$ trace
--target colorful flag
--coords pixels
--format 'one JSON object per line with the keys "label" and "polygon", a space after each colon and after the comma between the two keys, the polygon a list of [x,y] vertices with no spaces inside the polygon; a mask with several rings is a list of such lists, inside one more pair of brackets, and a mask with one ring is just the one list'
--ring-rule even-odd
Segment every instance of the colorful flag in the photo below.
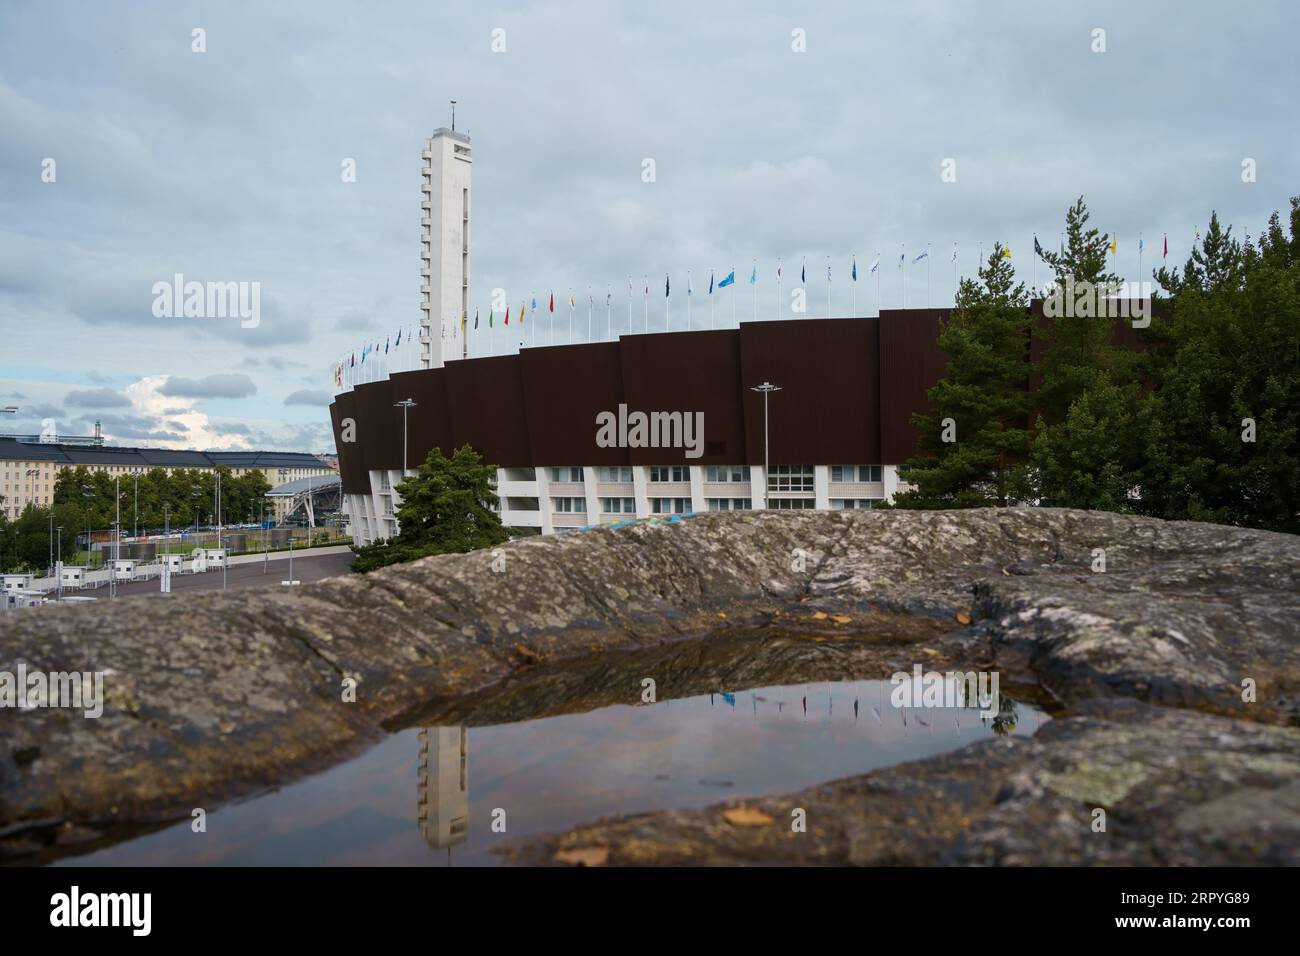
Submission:
{"label": "colorful flag", "polygon": [[711,270],[709,287],[708,292],[709,295],[713,294],[714,288],[714,274],[712,270]]}
{"label": "colorful flag", "polygon": [[394,347],[400,347],[402,336],[402,330],[399,329],[397,336],[396,342]]}
{"label": "colorful flag", "polygon": [[691,276],[690,272],[688,270],[688,282],[687,293],[689,298],[693,293],[693,288]]}
{"label": "colorful flag", "polygon": [[914,259],[914,264],[928,258],[929,257],[929,253],[928,249],[917,255]]}
{"label": "colorful flag", "polygon": [[494,325],[494,311],[490,309],[489,314],[489,328],[492,328]]}
{"label": "colorful flag", "polygon": [[384,350],[384,354],[388,354],[389,348],[389,339],[387,336],[385,340]]}
{"label": "colorful flag", "polygon": [[521,326],[525,322],[525,303],[521,302],[519,317],[519,322]]}
{"label": "colorful flag", "polygon": [[665,285],[665,298],[669,297],[670,293],[670,277],[666,274]]}
{"label": "colorful flag", "polygon": [[1033,238],[1034,246],[1034,253],[1040,256],[1044,253],[1035,233]]}
{"label": "colorful flag", "polygon": [[504,316],[503,325],[508,326],[509,322],[510,315],[510,311],[508,307],[504,311]]}
{"label": "colorful flag", "polygon": [[1144,250],[1144,240],[1140,236],[1138,246],[1139,253]]}
{"label": "colorful flag", "polygon": [[954,242],[954,248],[951,262],[957,262],[957,244],[958,243]]}
{"label": "colorful flag", "polygon": [[570,290],[569,303],[572,310],[576,304],[576,303],[572,289]]}
{"label": "colorful flag", "polygon": [[1117,239],[1112,236],[1112,240],[1110,248],[1112,255],[1116,255],[1117,251]]}
{"label": "colorful flag", "polygon": [[801,284],[806,284],[806,257],[804,257],[801,267]]}
{"label": "colorful flag", "polygon": [[735,278],[734,268],[724,279],[719,282],[718,287],[721,288],[734,284]]}
{"label": "colorful flag", "polygon": [[479,323],[479,310],[476,306],[476,314],[474,322],[474,329],[477,330]]}
{"label": "colorful flag", "polygon": [[549,311],[553,314],[555,310],[554,295],[553,291],[550,295]]}
{"label": "colorful flag", "polygon": [[869,268],[869,274],[875,273],[880,265],[880,257],[879,253]]}
{"label": "colorful flag", "polygon": [[854,255],[852,261],[851,278],[856,283],[857,279],[856,258]]}
{"label": "colorful flag", "polygon": [[750,284],[752,285],[756,285],[756,258],[753,262],[751,271]]}
{"label": "colorful flag", "polygon": [[777,274],[777,278],[778,284],[781,280],[782,276],[782,267],[779,261],[778,263]]}
{"label": "colorful flag", "polygon": [[1168,252],[1167,233],[1164,237],[1162,258],[1167,258]]}
{"label": "colorful flag", "polygon": [[1012,254],[1009,246],[1005,246],[1003,250],[1003,258],[1012,258]]}

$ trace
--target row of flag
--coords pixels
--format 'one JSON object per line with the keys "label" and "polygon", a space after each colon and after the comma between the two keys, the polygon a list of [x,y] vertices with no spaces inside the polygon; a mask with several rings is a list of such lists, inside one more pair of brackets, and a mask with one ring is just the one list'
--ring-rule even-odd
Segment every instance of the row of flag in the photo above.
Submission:
{"label": "row of flag", "polygon": [[[332,377],[335,385],[343,386],[349,370],[362,366],[375,355],[389,355],[390,349],[400,348],[405,337],[409,348],[414,337],[413,330],[399,329],[395,336],[387,336],[381,345],[380,341],[368,342],[333,366]],[[510,306],[500,313],[489,309],[485,324],[487,328],[494,328],[498,315],[504,326],[509,326],[513,315],[518,325],[524,326],[530,311],[535,316],[540,306],[536,295],[519,303],[517,312]],[[736,285],[736,271],[734,267],[719,279],[716,270],[710,270],[706,295],[712,296],[716,291]],[[459,317],[459,331],[480,329],[481,311],[476,308],[472,320],[467,311]],[[878,275],[883,260],[879,251],[866,269],[866,275]],[[912,258],[912,265],[931,260],[931,250],[928,246]],[[849,275],[852,282],[860,280],[856,254],[852,254]],[[748,284],[756,287],[759,280],[756,257],[752,262]],[[799,277],[801,285],[808,282],[807,261],[805,256],[801,262]],[[548,297],[545,308],[551,315],[556,312],[556,294],[552,291]],[[776,283],[780,286],[784,277],[784,264],[779,258],[775,270]],[[686,295],[691,298],[696,294],[692,274],[687,272]],[[902,271],[908,263],[905,243],[895,267]],[[671,274],[665,274],[664,299],[671,298]],[[1112,235],[1108,250],[1113,257],[1118,255],[1118,238]],[[577,300],[571,289],[567,297],[570,312],[577,307]],[[826,282],[832,283],[832,262],[828,256],[826,263]],[[1167,232],[1163,237],[1162,258],[1167,260],[1169,252]],[[643,282],[643,297],[648,300],[652,291],[648,279]],[[1041,256],[1044,251],[1035,233],[1033,243],[1035,253]],[[1140,256],[1145,250],[1145,239],[1139,234],[1136,245]],[[628,276],[628,300],[635,296],[633,280]],[[958,259],[958,244],[954,242],[950,261],[955,264]],[[612,286],[607,288],[606,307],[612,306]],[[1003,246],[1002,257],[1012,259],[1010,246]],[[589,307],[595,307],[595,300],[589,286],[588,291]],[[447,322],[443,323],[443,337],[447,336]],[[1197,227],[1195,241],[1200,242],[1200,233]],[[1063,234],[1060,248],[1064,250],[1065,242]]]}

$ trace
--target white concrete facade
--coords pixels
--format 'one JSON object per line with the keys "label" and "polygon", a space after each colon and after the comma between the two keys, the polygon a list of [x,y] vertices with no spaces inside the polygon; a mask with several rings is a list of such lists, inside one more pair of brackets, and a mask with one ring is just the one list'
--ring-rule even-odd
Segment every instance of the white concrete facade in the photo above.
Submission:
{"label": "white concrete facade", "polygon": [[[499,513],[505,525],[527,533],[549,534],[626,520],[713,511],[750,510],[763,508],[763,470],[761,466],[566,466],[539,468],[498,468],[495,486],[500,500]],[[870,508],[907,488],[898,480],[897,466],[811,465],[807,466],[774,466],[768,503],[771,509],[838,510],[848,508]],[[401,471],[370,471],[371,494],[346,494],[344,505],[354,543],[360,546],[397,535],[396,511],[402,500],[396,490]]]}
{"label": "white concrete facade", "polygon": [[423,151],[421,215],[421,361],[424,368],[441,368],[447,361],[466,357],[468,353],[466,322],[470,293],[471,184],[472,157],[469,137],[441,127],[427,140]]}

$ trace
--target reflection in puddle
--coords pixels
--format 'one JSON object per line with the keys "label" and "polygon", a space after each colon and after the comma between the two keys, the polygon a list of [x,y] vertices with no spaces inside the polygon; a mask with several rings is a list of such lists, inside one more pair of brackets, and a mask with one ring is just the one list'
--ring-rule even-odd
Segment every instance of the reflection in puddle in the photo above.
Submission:
{"label": "reflection in puddle", "polygon": [[[1003,696],[997,716],[981,718],[977,704],[964,708],[894,708],[888,681],[859,681],[761,688],[750,691],[704,695],[645,706],[618,706],[518,723],[483,727],[426,727],[393,734],[360,757],[283,789],[208,813],[207,833],[195,834],[185,823],[65,862],[70,864],[425,865],[496,864],[493,843],[527,834],[564,829],[605,816],[660,809],[700,807],[730,799],[780,793],[959,748],[994,735],[1032,734],[1047,716]],[[471,737],[475,778],[470,788]]]}

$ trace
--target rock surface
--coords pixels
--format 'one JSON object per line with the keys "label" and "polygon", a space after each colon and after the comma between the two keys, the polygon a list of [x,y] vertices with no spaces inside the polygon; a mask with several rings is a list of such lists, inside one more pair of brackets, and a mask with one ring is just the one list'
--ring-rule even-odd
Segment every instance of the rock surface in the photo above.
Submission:
{"label": "rock surface", "polygon": [[[124,599],[112,606],[48,608],[0,617],[0,671],[105,671],[107,701],[103,717],[93,721],[67,710],[0,711],[0,854],[22,852],[60,827],[103,833],[126,825],[173,818],[336,761],[422,713],[456,711],[460,697],[500,688],[499,711],[508,718],[632,697],[637,688],[611,685],[605,667],[618,669],[625,653],[672,660],[687,687],[692,652],[665,647],[706,637],[712,643],[785,640],[781,666],[830,676],[883,676],[913,663],[999,666],[1014,682],[1035,686],[1070,711],[1093,697],[1133,698],[1275,724],[1295,722],[1300,676],[1300,538],[1263,532],[1047,508],[951,512],[765,512],[699,516],[685,521],[524,540],[503,547],[504,571],[496,572],[489,552],[437,557],[367,575],[338,578],[295,589],[218,592],[171,601]],[[345,677],[357,680],[356,703],[343,702]],[[887,772],[929,774],[931,760]],[[1245,679],[1258,683],[1255,703],[1241,700]],[[1105,548],[1106,572],[1093,572],[1095,548]],[[770,667],[749,663],[753,674],[771,677]],[[1212,718],[1155,712],[1160,718]]]}

